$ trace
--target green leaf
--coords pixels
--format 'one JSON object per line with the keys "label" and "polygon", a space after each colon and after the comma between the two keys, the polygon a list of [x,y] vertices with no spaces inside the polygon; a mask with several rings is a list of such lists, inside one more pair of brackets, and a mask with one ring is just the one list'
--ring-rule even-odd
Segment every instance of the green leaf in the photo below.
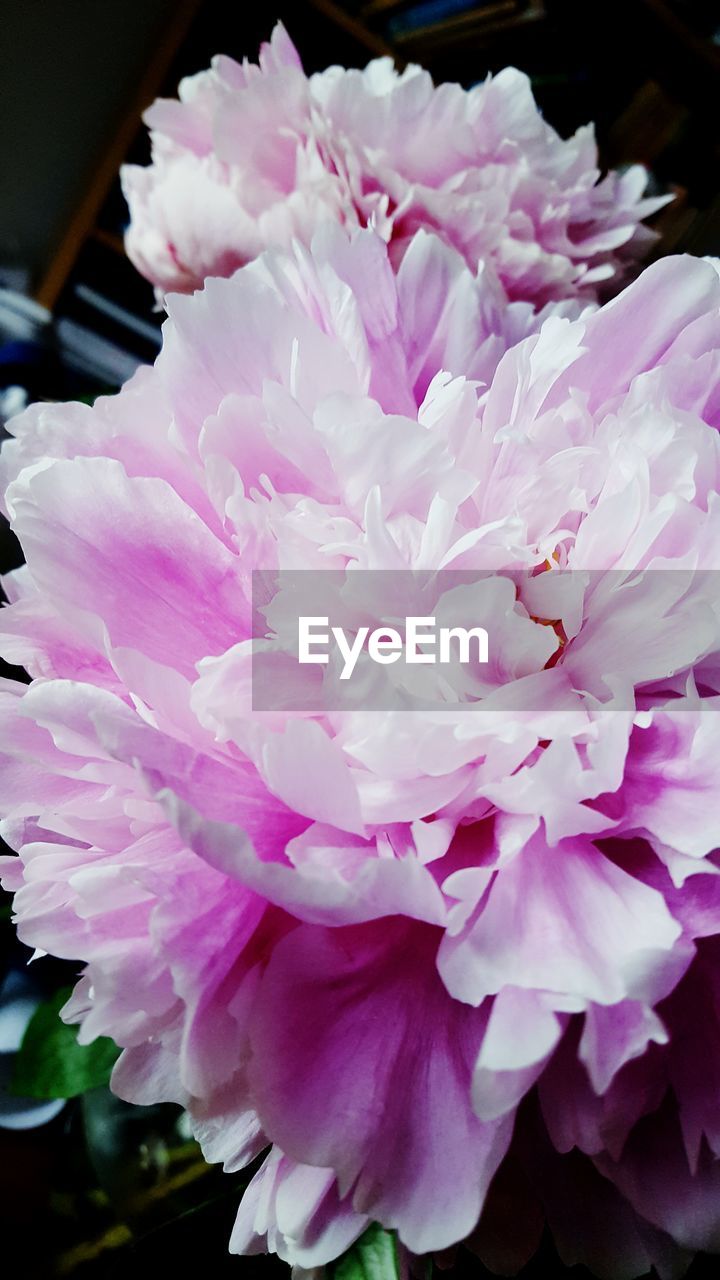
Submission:
{"label": "green leaf", "polygon": [[336,1264],[334,1270],[335,1280],[398,1280],[398,1266],[395,1236],[377,1224],[372,1224]]}
{"label": "green leaf", "polygon": [[37,1008],[27,1027],[15,1061],[11,1092],[17,1095],[45,1099],[74,1097],[108,1082],[112,1068],[120,1052],[112,1040],[102,1036],[88,1045],[77,1044],[77,1027],[66,1025],[60,1021],[59,1012],[72,993],[72,987],[66,987],[55,993],[52,998]]}

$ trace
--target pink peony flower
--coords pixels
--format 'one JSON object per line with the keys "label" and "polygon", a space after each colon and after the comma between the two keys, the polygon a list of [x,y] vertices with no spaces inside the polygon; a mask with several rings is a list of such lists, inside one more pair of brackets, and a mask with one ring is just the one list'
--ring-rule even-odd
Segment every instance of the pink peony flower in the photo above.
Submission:
{"label": "pink peony flower", "polygon": [[392,246],[393,262],[398,262],[417,228],[431,229],[462,253],[473,271],[482,259],[496,271],[510,298],[537,304],[577,296],[592,299],[618,290],[655,237],[640,221],[666,203],[666,198],[642,199],[647,177],[641,165],[601,178],[592,125],[565,142],[539,116],[527,76],[511,68],[468,91],[450,83],[435,88],[429,75],[413,64],[398,76],[389,58],[374,60],[363,72],[333,67],[308,79],[285,29],[278,23],[268,44],[261,46],[259,66],[218,56],[210,69],[181,82],[178,101],[158,100],[146,114],[154,157],[149,167],[125,166],[122,177],[131,217],[125,245],[133,263],[155,285],[160,302],[166,292],[196,290],[208,275],[228,275],[269,247],[288,246],[295,237],[307,245],[320,221],[330,216],[349,228],[373,225]]}
{"label": "pink peony flower", "polygon": [[[207,1157],[234,1171],[271,1147],[242,1204],[230,1247],[243,1253],[266,1248],[307,1269],[334,1259],[374,1220],[420,1255],[467,1240],[497,1270],[522,1266],[547,1218],[566,1261],[587,1261],[601,1276],[678,1275],[693,1249],[720,1249],[720,1024],[718,1020],[720,621],[708,583],[720,562],[720,278],[711,264],[683,258],[660,261],[609,306],[571,318],[549,314],[534,333],[527,306],[508,310],[504,355],[491,291],[440,241],[419,233],[394,274],[378,235],[329,226],[308,250],[276,251],[190,298],[172,297],[159,361],[95,406],[36,404],[15,420],[1,460],[6,507],[28,561],[6,584],[12,603],[0,616],[2,653],[34,678],[2,688],[1,834],[19,854],[2,862],[24,942],[87,965],[67,1012],[85,1041],[109,1033],[123,1048],[112,1087],[138,1104],[173,1099],[185,1106]],[[481,572],[504,644],[479,703],[473,686],[422,712],[252,710],[253,569],[373,570]],[[452,619],[461,597],[447,592],[438,603]]]}

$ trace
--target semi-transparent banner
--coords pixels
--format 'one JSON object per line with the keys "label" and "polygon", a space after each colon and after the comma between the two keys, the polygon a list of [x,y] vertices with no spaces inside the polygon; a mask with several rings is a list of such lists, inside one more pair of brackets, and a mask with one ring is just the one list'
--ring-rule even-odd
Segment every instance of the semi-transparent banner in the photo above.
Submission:
{"label": "semi-transparent banner", "polygon": [[471,711],[572,710],[582,704],[626,711],[676,699],[679,709],[702,705],[717,710],[720,685],[720,571],[662,569],[595,571],[567,570],[551,566],[541,571],[282,570],[253,572],[252,699],[253,710],[326,713],[338,710]]}

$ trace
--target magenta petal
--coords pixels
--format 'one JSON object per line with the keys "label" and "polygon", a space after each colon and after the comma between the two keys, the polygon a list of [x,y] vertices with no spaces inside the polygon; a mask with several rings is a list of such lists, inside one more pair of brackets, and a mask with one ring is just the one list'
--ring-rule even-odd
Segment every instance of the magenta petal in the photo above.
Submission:
{"label": "magenta petal", "polygon": [[477,1219],[487,1186],[506,1148],[512,1125],[506,1121],[484,1125],[471,1113],[469,1094],[471,1074],[485,1024],[485,1013],[450,1002],[437,977],[433,962],[434,932],[386,924],[343,931],[296,930],[277,948],[261,986],[254,1018],[250,1075],[264,1129],[294,1159],[336,1169],[340,1195],[351,1195],[354,1209],[398,1229],[401,1240],[417,1253],[443,1248],[469,1232]]}

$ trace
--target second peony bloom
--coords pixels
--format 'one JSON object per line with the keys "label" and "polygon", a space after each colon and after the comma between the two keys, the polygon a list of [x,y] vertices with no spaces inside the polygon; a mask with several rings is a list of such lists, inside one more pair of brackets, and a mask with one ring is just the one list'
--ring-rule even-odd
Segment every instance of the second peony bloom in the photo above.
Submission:
{"label": "second peony bloom", "polygon": [[136,267],[155,285],[160,303],[167,292],[197,290],[207,276],[227,276],[268,248],[290,245],[294,238],[307,245],[320,221],[331,217],[350,229],[370,225],[388,242],[396,266],[417,229],[430,229],[462,253],[473,272],[481,260],[495,272],[510,298],[538,305],[579,296],[589,300],[610,296],[632,275],[655,236],[640,223],[670,197],[643,198],[647,175],[641,165],[601,178],[592,125],[564,142],[539,114],[527,76],[511,67],[467,92],[453,83],[434,87],[429,74],[413,64],[398,76],[389,57],[371,62],[363,72],[333,67],[308,79],[286,31],[279,23],[255,65],[217,56],[210,69],[181,82],[178,101],[158,100],[146,114],[154,152],[150,167],[125,166],[122,183],[132,216],[125,244]]}

